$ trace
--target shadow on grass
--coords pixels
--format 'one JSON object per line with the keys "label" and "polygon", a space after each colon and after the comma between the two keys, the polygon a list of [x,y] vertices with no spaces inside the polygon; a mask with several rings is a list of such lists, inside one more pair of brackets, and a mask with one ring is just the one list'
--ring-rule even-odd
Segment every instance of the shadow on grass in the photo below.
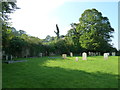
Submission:
{"label": "shadow on grass", "polygon": [[46,58],[48,57],[34,61],[32,60],[29,62],[25,62],[9,64],[4,64],[3,67],[3,88],[118,88],[118,77],[119,76],[110,74],[98,72],[93,73],[89,73],[84,71],[75,70],[71,70],[57,67],[52,67],[42,66],[43,63],[48,60],[50,60]]}

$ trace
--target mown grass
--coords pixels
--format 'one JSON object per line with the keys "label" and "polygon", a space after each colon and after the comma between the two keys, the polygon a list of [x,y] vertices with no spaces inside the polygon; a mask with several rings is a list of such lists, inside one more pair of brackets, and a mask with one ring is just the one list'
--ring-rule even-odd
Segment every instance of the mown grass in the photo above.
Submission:
{"label": "mown grass", "polygon": [[3,88],[118,88],[118,56],[110,56],[108,60],[104,60],[103,56],[100,56],[88,57],[88,60],[82,60],[82,57],[79,56],[79,61],[77,62],[75,61],[75,57],[67,57],[67,59],[55,58],[50,58],[46,57],[40,58],[24,58],[21,60],[29,60],[26,62],[20,62],[9,64],[7,64],[3,63],[3,74],[2,72],[3,78]]}

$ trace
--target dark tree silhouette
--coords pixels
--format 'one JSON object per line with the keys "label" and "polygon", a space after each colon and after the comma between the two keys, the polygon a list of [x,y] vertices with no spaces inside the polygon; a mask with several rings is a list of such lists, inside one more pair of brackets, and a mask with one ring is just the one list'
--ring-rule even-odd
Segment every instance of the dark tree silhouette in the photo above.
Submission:
{"label": "dark tree silhouette", "polygon": [[58,31],[53,31],[56,33],[58,40],[60,38],[59,29],[57,23],[56,26],[56,30]]}

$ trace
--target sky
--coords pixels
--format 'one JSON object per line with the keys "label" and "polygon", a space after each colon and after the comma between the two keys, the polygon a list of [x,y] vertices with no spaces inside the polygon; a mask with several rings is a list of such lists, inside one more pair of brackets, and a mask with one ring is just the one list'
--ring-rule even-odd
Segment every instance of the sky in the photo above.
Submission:
{"label": "sky", "polygon": [[12,26],[16,28],[18,30],[23,30],[27,32],[27,34],[33,36],[41,38],[39,39],[44,39],[47,35],[54,36],[56,36],[57,35],[53,32],[56,31],[56,26],[55,26],[57,23],[60,30],[60,35],[66,35],[68,30],[71,28],[70,25],[72,23],[78,23],[82,13],[87,9],[91,9],[94,8],[101,12],[104,17],[108,17],[109,20],[111,25],[114,29],[115,31],[113,34],[114,38],[112,38],[112,40],[111,44],[113,43],[116,48],[118,49],[118,4],[117,0],[113,1],[114,0],[102,0],[98,1],[92,0],[93,1],[86,0],[82,1],[78,0],[17,0],[17,6],[21,8],[17,10],[12,14],[9,16],[12,18],[11,23],[12,21]]}

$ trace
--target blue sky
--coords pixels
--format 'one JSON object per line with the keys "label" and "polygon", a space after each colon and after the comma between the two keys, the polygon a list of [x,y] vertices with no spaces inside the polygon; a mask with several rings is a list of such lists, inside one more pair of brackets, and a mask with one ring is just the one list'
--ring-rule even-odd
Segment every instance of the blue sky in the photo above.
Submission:
{"label": "blue sky", "polygon": [[60,30],[60,34],[64,36],[71,27],[70,26],[71,23],[78,23],[82,13],[87,9],[91,9],[94,8],[101,12],[103,16],[108,17],[109,21],[110,21],[111,25],[115,30],[114,34],[113,32],[114,38],[112,39],[112,43],[114,43],[114,47],[118,48],[118,2],[86,2],[74,1],[56,0],[43,0],[43,2],[38,1],[40,0],[35,0],[35,2],[29,2],[29,5],[28,2],[30,0],[18,0],[17,4],[21,9],[16,11],[16,12],[11,15],[12,19],[13,25],[17,30],[24,30],[29,34],[33,36],[34,36],[38,37],[42,39],[46,37],[48,35],[55,36],[54,30],[56,30],[55,24],[58,24]]}

